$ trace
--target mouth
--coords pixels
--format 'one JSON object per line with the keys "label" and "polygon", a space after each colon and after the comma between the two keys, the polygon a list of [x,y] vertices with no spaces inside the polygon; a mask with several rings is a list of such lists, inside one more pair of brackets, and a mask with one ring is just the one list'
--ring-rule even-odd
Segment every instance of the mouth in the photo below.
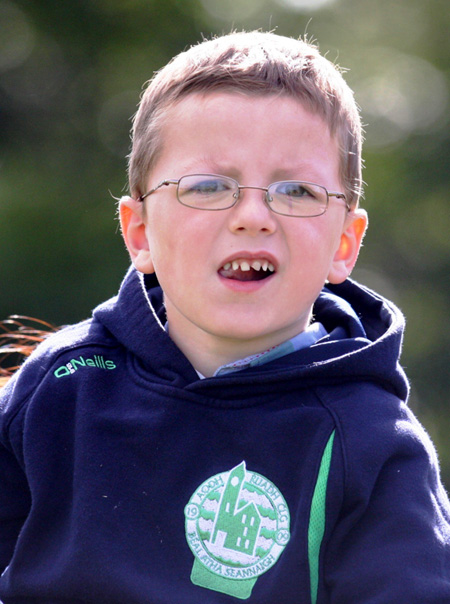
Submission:
{"label": "mouth", "polygon": [[221,277],[232,280],[241,281],[260,281],[266,279],[271,276],[276,272],[274,265],[271,262],[264,258],[258,259],[242,259],[238,258],[231,261],[227,262],[220,268],[218,272]]}

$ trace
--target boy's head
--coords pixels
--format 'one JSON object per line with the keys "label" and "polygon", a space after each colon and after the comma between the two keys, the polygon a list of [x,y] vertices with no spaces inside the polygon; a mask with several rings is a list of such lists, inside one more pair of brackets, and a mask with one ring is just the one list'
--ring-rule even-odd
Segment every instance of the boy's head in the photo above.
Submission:
{"label": "boy's head", "polygon": [[122,232],[135,267],[143,273],[155,272],[163,291],[170,336],[201,373],[210,376],[219,365],[270,348],[300,333],[308,327],[314,303],[326,280],[339,284],[349,275],[356,260],[366,225],[366,212],[357,208],[360,179],[360,121],[353,98],[338,72],[312,48],[300,42],[268,34],[235,34],[202,44],[176,58],[156,76],[145,93],[135,123],[130,168],[131,197],[120,200]]}
{"label": "boy's head", "polygon": [[298,101],[311,111],[322,117],[338,142],[340,153],[340,173],[349,205],[355,208],[362,190],[361,167],[361,153],[362,131],[359,113],[351,91],[337,68],[329,61],[320,55],[316,47],[306,42],[269,33],[257,32],[241,32],[227,35],[201,43],[178,55],[154,76],[144,93],[134,121],[132,149],[129,164],[129,178],[130,194],[135,199],[146,192],[148,176],[164,144],[161,134],[167,109],[188,95],[197,92],[217,92],[234,91],[256,96],[277,95],[286,95]]}

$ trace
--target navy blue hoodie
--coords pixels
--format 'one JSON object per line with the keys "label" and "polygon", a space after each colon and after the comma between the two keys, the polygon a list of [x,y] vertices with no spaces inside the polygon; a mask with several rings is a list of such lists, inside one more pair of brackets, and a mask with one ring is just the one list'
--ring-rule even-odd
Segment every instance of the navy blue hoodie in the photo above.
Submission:
{"label": "navy blue hoodie", "polygon": [[450,603],[450,529],[448,500],[440,482],[436,454],[428,437],[406,405],[408,386],[399,362],[404,318],[392,304],[351,281],[324,290],[315,304],[314,317],[324,325],[329,335],[312,346],[263,365],[227,375],[199,380],[194,369],[161,326],[165,320],[161,291],[154,277],[143,279],[131,269],[117,297],[95,309],[92,319],[47,338],[0,394],[0,599],[6,604],[56,603],[129,604],[222,604],[244,601],[266,604],[438,604]]}

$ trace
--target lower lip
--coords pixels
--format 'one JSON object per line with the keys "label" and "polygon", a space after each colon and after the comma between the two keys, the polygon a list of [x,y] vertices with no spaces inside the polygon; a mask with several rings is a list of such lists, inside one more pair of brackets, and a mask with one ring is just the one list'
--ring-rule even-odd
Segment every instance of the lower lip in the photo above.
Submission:
{"label": "lower lip", "polygon": [[275,273],[270,276],[266,277],[265,279],[252,281],[241,281],[234,279],[226,278],[218,274],[219,279],[226,287],[235,292],[250,293],[258,291],[271,282],[274,277],[276,273]]}

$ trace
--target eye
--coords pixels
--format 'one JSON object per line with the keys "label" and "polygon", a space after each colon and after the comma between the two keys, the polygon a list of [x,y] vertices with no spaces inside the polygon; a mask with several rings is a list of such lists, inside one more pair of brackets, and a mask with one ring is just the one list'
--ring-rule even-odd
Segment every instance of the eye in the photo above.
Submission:
{"label": "eye", "polygon": [[182,178],[179,185],[181,195],[190,195],[205,196],[218,195],[229,192],[233,189],[232,183],[226,179],[217,177],[212,177],[205,175],[197,175],[193,176],[187,176]]}
{"label": "eye", "polygon": [[273,211],[282,215],[304,217],[310,217],[319,216],[326,211],[328,201],[327,190],[322,186],[311,183],[299,181],[280,181],[269,186],[268,191],[268,202]]}
{"label": "eye", "polygon": [[295,199],[316,198],[314,192],[311,187],[308,187],[306,183],[298,182],[291,182],[288,181],[276,183],[276,187],[273,193],[276,195],[278,195]]}

